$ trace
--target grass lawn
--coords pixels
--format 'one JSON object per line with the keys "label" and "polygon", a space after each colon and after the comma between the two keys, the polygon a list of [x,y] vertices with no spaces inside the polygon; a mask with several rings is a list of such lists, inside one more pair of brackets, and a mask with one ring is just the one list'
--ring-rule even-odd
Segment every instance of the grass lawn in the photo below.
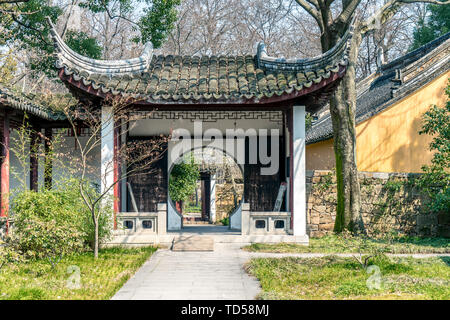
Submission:
{"label": "grass lawn", "polygon": [[[105,248],[100,251],[98,259],[94,261],[92,253],[85,253],[64,257],[53,270],[48,260],[41,260],[19,264],[11,264],[4,266],[0,269],[0,299],[56,299],[110,299],[114,294],[157,249],[152,247],[144,247],[142,248]],[[71,289],[67,287],[68,278],[76,280],[77,276],[77,266],[80,271],[80,288]]]}
{"label": "grass lawn", "polygon": [[440,238],[399,238],[387,240],[370,239],[363,243],[361,239],[355,237],[351,238],[345,238],[341,236],[334,235],[330,235],[320,238],[311,238],[308,246],[290,243],[279,243],[275,244],[263,243],[256,243],[243,248],[244,250],[256,252],[296,253],[357,253],[360,247],[362,252],[369,252],[375,249],[388,253],[450,253],[450,239]]}
{"label": "grass lawn", "polygon": [[301,258],[262,258],[252,259],[246,266],[249,273],[257,277],[261,283],[262,289],[259,299],[435,299],[450,299],[450,258],[446,257],[422,259],[404,258],[389,258],[382,256],[372,260],[373,264],[379,267],[380,273],[380,287],[368,287],[367,283],[369,279],[369,285],[377,283],[371,280],[377,277],[376,273],[368,274],[355,259],[332,256],[321,258],[311,258],[307,259]]}

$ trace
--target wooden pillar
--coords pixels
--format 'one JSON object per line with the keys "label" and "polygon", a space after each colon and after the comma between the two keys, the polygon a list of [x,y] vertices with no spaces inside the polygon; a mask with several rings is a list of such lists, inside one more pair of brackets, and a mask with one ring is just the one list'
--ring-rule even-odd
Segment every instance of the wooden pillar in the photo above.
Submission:
{"label": "wooden pillar", "polygon": [[[3,120],[2,145],[2,157],[0,175],[1,173],[1,189],[0,191],[1,195],[1,199],[0,217],[8,217],[9,203],[9,183],[10,153],[10,127],[9,116],[5,112]],[[6,226],[8,229],[8,220]]]}
{"label": "wooden pillar", "polygon": [[51,189],[52,187],[52,174],[53,170],[52,165],[52,152],[51,147],[53,137],[52,134],[52,128],[46,128],[45,131],[45,150],[44,177],[44,184],[46,189]]}
{"label": "wooden pillar", "polygon": [[117,229],[117,223],[116,218],[121,209],[121,185],[120,176],[121,168],[119,154],[121,142],[120,143],[121,129],[120,124],[115,124],[114,127],[114,160],[113,158],[114,164],[114,182],[116,182],[114,186],[114,229]]}
{"label": "wooden pillar", "polygon": [[30,135],[30,190],[37,191],[38,191],[38,160],[39,144],[40,140],[39,135],[39,128],[35,127],[33,127],[31,132]]}

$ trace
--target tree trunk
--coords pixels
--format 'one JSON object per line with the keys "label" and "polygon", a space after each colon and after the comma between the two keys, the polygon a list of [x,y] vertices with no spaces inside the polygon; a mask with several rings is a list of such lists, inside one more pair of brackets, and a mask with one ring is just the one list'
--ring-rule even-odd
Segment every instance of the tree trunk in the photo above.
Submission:
{"label": "tree trunk", "polygon": [[337,193],[337,208],[334,232],[340,232],[346,229],[352,231],[360,231],[364,232],[364,226],[360,212],[360,189],[356,159],[356,130],[355,123],[356,101],[356,86],[355,82],[356,70],[356,64],[359,47],[362,38],[357,29],[352,39],[351,48],[346,74],[339,84],[330,101],[330,111],[333,127],[334,147],[336,163]]}
{"label": "tree trunk", "polygon": [[98,258],[99,244],[99,228],[98,221],[94,221],[95,230],[94,233],[94,259],[96,259]]}

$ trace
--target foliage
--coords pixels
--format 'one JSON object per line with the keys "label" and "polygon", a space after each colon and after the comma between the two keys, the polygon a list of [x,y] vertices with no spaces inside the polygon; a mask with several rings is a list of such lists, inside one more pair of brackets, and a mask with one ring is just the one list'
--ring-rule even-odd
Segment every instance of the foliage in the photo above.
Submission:
{"label": "foliage", "polygon": [[77,252],[81,252],[83,248],[83,243],[81,235],[74,225],[68,224],[66,225],[57,223],[56,220],[46,220],[36,216],[17,219],[11,232],[11,235],[8,241],[18,252],[22,252],[26,259],[31,259],[44,258],[49,260],[53,267],[65,255]]}
{"label": "foliage", "polygon": [[12,263],[19,263],[24,261],[23,257],[21,252],[16,250],[7,244],[3,243],[0,242],[0,269],[7,264]]}
{"label": "foliage", "polygon": [[446,300],[450,299],[449,261],[448,257],[422,259],[378,257],[370,261],[370,270],[376,270],[371,273],[360,268],[357,262],[350,258],[331,256],[317,258],[264,258],[252,259],[247,266],[248,272],[258,278],[261,284],[262,292],[258,297],[262,299],[377,299],[423,299]]}
{"label": "foliage", "polygon": [[1,84],[5,84],[12,80],[14,77],[15,73],[17,69],[17,62],[14,58],[10,51],[6,54],[1,54],[0,52],[0,82]]}
{"label": "foliage", "polygon": [[[75,181],[73,179],[60,184],[52,190],[43,189],[38,192],[26,190],[16,193],[12,200],[11,207],[14,224],[12,235],[9,241],[17,250],[23,252],[26,258],[43,258],[54,259],[73,252],[80,252],[88,245],[92,247],[94,239],[94,230],[90,212],[83,204],[78,190],[75,186]],[[112,213],[104,209],[99,218],[99,241],[106,241],[111,235]],[[91,187],[91,192],[96,193],[95,188]]]}
{"label": "foliage", "polygon": [[200,177],[198,165],[195,163],[193,158],[191,158],[190,161],[184,161],[173,166],[170,176],[169,185],[169,192],[170,196],[173,201],[184,201],[188,200],[190,196],[194,193],[197,186],[197,182]]}
{"label": "foliage", "polygon": [[111,0],[85,0],[80,3],[80,7],[87,8],[95,13],[106,12],[110,17],[119,18],[129,19],[124,16],[133,12],[135,8],[142,8],[140,17],[137,22],[131,21],[134,28],[139,30],[140,35],[132,39],[136,42],[146,43],[150,41],[154,48],[159,48],[166,39],[172,30],[177,19],[176,6],[180,4],[180,0],[120,0],[114,7]]}
{"label": "foliage", "polygon": [[[423,118],[424,122],[423,127],[419,134],[425,134],[432,135],[433,139],[428,148],[434,152],[433,157],[431,161],[431,165],[424,165],[422,168],[424,175],[418,180],[418,184],[422,189],[431,199],[430,208],[433,212],[445,212],[450,215],[450,99],[448,99],[446,105],[442,107],[437,106],[433,106],[425,113]],[[450,84],[446,89],[446,93],[450,98]]]}
{"label": "foliage", "polygon": [[[67,300],[87,300],[110,299],[148,258],[157,250],[153,247],[142,247],[140,248],[109,248],[101,249],[97,260],[93,260],[93,253],[86,252],[63,257],[58,265],[51,269],[46,260],[38,259],[19,264],[7,264],[0,270],[0,300],[47,299],[54,300],[58,299]],[[70,279],[77,276],[76,266],[79,268],[79,288],[71,288],[66,285]]]}
{"label": "foliage", "polygon": [[152,6],[144,9],[144,14],[140,19],[138,23],[141,33],[140,38],[136,38],[135,41],[140,41],[144,43],[149,41],[153,44],[154,48],[160,48],[163,43],[167,38],[173,29],[174,28],[174,24],[177,20],[176,6],[180,4],[181,0],[152,0]]}
{"label": "foliage", "polygon": [[229,217],[224,217],[226,218],[221,219],[219,222],[223,224],[224,226],[228,226],[229,224]]}
{"label": "foliage", "polygon": [[411,49],[412,50],[416,49],[445,34],[450,31],[450,5],[427,5],[427,12],[429,13],[428,18],[420,20],[417,28],[415,28],[413,36],[414,39],[412,44]]}
{"label": "foliage", "polygon": [[[61,191],[61,195],[66,203],[74,207],[74,212],[77,212],[76,219],[78,228],[83,236],[84,243],[93,249],[94,248],[95,234],[95,228],[91,212],[83,202],[79,189],[79,184],[84,183],[84,189],[91,198],[99,198],[99,193],[98,188],[90,182],[82,182],[76,178],[71,178],[59,186]],[[111,203],[112,200],[106,197],[103,202],[98,204],[96,207],[96,212],[98,212],[98,233],[99,243],[102,243],[110,239],[112,235],[113,221],[113,207]]]}
{"label": "foliage", "polygon": [[82,32],[77,32],[72,30],[68,30],[66,34],[66,44],[73,50],[77,52],[82,55],[95,59],[100,59],[102,55],[103,48],[98,43],[96,39],[89,37],[86,33]]}
{"label": "foliage", "polygon": [[189,213],[201,213],[201,209],[202,210],[201,206],[195,206],[195,203],[189,203],[189,202],[184,204],[184,212]]}
{"label": "foliage", "polygon": [[[50,37],[50,27],[47,22],[47,16],[55,23],[64,12],[64,6],[56,2],[50,2],[43,0],[30,0],[13,4],[2,4],[1,9],[7,10],[0,15],[0,24],[3,30],[0,34],[0,44],[15,44],[17,48],[26,50],[32,54],[29,63],[30,70],[43,71],[49,76],[54,75],[53,58],[54,47]],[[94,13],[106,13],[109,20],[120,19],[126,20],[139,32],[139,36],[134,39],[137,43],[151,41],[155,48],[159,48],[171,31],[176,20],[176,12],[175,7],[179,4],[180,0],[122,0],[115,2],[108,0],[84,0],[78,5]],[[95,38],[90,37],[85,33],[67,29],[64,36],[66,43],[75,51],[91,58],[101,58],[102,48]],[[137,22],[128,18],[136,13],[140,15]]]}

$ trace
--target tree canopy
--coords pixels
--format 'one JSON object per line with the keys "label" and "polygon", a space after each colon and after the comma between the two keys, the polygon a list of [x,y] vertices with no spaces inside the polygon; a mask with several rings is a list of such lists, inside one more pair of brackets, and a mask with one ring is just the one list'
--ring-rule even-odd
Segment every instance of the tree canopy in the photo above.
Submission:
{"label": "tree canopy", "polygon": [[81,30],[81,26],[71,27],[68,22],[74,7],[92,15],[102,16],[102,23],[106,25],[108,32],[118,32],[110,30],[109,25],[112,21],[126,21],[133,33],[127,37],[137,43],[144,43],[151,42],[155,48],[160,47],[171,31],[176,20],[176,12],[175,8],[181,0],[86,0],[67,2],[49,2],[45,0],[29,0],[9,3],[0,2],[0,24],[1,28],[0,37],[0,45],[14,45],[17,50],[22,49],[33,53],[28,62],[28,66],[31,70],[42,71],[49,76],[54,74],[52,55],[54,48],[49,36],[50,28],[46,20],[48,16],[55,24],[59,20],[63,22],[62,37],[71,48],[79,53],[92,58],[101,58],[104,52],[103,48],[105,44],[99,39]]}
{"label": "tree canopy", "polygon": [[417,27],[414,31],[414,40],[410,50],[416,49],[437,38],[441,36],[450,31],[450,5],[443,6],[439,5],[427,5],[427,16],[419,21]]}
{"label": "tree canopy", "polygon": [[169,192],[170,196],[173,201],[184,201],[188,199],[195,191],[196,185],[197,187],[197,182],[200,177],[199,168],[192,158],[191,161],[185,161],[174,165],[170,175],[169,184]]}

